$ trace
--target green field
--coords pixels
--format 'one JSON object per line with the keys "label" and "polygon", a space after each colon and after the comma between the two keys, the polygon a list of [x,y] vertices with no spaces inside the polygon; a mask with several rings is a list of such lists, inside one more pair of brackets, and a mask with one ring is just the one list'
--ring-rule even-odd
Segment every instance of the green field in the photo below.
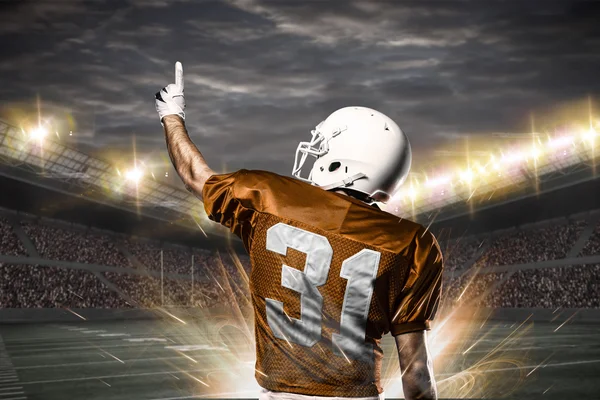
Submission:
{"label": "green field", "polygon": [[[0,325],[3,344],[0,348],[0,400],[49,399],[122,400],[141,399],[168,400],[213,397],[256,397],[255,392],[252,345],[246,333],[226,327],[217,334],[218,321],[149,321],[91,322],[44,324]],[[456,396],[503,397],[512,392],[511,398],[533,399],[598,398],[597,391],[600,386],[600,326],[567,324],[555,332],[558,324],[551,323],[522,326],[489,321],[471,332],[470,336],[452,340],[436,358],[436,372],[441,394]],[[395,368],[394,342],[390,336],[383,341],[387,368]],[[387,383],[385,392],[388,398],[398,397],[397,384]]]}

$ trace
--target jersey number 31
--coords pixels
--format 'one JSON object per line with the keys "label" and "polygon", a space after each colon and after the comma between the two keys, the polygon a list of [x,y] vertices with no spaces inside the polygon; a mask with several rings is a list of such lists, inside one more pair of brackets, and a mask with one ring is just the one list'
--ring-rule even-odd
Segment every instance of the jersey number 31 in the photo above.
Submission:
{"label": "jersey number 31", "polygon": [[[333,253],[333,249],[326,237],[285,224],[279,223],[268,229],[266,241],[267,250],[286,256],[288,247],[307,254],[303,272],[283,264],[281,285],[301,294],[301,319],[289,318],[284,312],[282,301],[266,298],[266,309],[268,323],[275,337],[307,347],[313,347],[321,338],[323,297],[317,288],[325,284],[327,280]],[[367,319],[380,259],[380,252],[364,249],[343,261],[340,276],[348,281],[345,292],[340,322],[340,332],[332,334],[333,350],[336,355],[367,362],[373,359],[373,345],[365,342]]]}

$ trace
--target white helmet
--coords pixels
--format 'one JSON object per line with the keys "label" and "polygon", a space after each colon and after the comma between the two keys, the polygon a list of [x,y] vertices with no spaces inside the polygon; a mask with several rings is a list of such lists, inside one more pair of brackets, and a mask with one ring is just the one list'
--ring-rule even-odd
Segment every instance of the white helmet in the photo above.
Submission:
{"label": "white helmet", "polygon": [[[378,111],[364,107],[345,107],[334,112],[311,132],[313,139],[309,142],[301,142],[297,148],[293,172],[293,176],[327,190],[338,189],[348,189],[365,194],[372,200],[385,203],[397,190],[407,177],[411,163],[411,148],[407,137],[393,120]],[[317,158],[308,178],[301,177],[301,170],[309,154]]]}

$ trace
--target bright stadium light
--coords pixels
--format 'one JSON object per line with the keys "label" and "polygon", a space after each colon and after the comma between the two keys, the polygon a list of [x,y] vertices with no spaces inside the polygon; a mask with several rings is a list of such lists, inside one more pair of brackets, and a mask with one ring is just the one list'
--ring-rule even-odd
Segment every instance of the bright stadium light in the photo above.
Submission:
{"label": "bright stadium light", "polygon": [[467,170],[460,172],[459,177],[460,175],[460,180],[468,184],[471,184],[473,180],[474,176],[474,174],[472,170],[471,169],[467,169]]}
{"label": "bright stadium light", "polygon": [[533,145],[529,152],[529,156],[534,159],[537,160],[542,154],[542,152],[537,146]]}
{"label": "bright stadium light", "polygon": [[143,172],[138,166],[126,171],[125,175],[125,179],[130,182],[134,183],[137,185],[141,180],[143,176]]}
{"label": "bright stadium light", "polygon": [[408,192],[409,197],[413,202],[417,197],[417,192],[416,188],[415,188],[411,185]]}
{"label": "bright stadium light", "polygon": [[33,140],[39,141],[41,142],[48,134],[48,133],[47,129],[40,125],[39,126],[35,128],[29,132],[29,137]]}
{"label": "bright stadium light", "polygon": [[559,136],[561,137],[557,137],[549,139],[548,143],[548,147],[552,148],[553,149],[561,148],[571,146],[573,143],[574,137],[572,136]]}
{"label": "bright stadium light", "polygon": [[583,132],[582,135],[583,140],[593,145],[595,140],[598,135],[594,128],[590,128],[589,130]]}
{"label": "bright stadium light", "polygon": [[452,181],[450,176],[440,176],[435,178],[429,179],[426,180],[425,185],[426,187],[433,188],[443,185],[448,184]]}

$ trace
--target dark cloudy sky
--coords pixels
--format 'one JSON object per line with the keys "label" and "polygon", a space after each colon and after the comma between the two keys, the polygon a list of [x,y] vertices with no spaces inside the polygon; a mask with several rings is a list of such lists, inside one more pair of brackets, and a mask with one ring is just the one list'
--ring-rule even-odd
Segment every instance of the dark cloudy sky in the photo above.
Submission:
{"label": "dark cloudy sky", "polygon": [[394,118],[410,137],[419,164],[463,134],[523,131],[530,113],[600,94],[600,3],[551,0],[454,2],[450,1],[272,1],[247,0],[211,2],[197,0],[63,1],[0,1],[0,104],[2,117],[20,124],[29,114],[39,94],[45,115],[52,116],[63,131],[69,115],[75,125],[77,140],[112,152],[129,152],[134,134],[137,150],[156,166],[165,160],[166,152],[153,101],[154,92],[172,81],[175,60],[183,63],[186,82],[187,120],[190,133],[215,169],[259,168],[289,174],[297,141],[306,139],[313,127],[335,109],[348,105],[362,105],[375,108]]}

